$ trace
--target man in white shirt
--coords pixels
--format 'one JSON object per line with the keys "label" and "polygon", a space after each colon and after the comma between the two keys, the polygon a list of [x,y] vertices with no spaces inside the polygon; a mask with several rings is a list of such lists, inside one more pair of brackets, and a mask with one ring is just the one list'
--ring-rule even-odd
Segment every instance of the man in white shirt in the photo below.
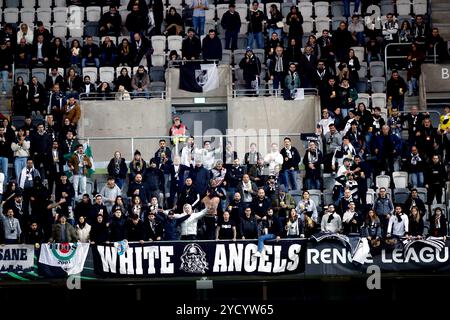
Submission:
{"label": "man in white shirt", "polygon": [[402,212],[402,208],[400,205],[396,205],[395,208],[395,214],[390,217],[388,226],[387,231],[387,237],[395,237],[400,238],[408,235],[409,229],[409,220],[407,216],[407,215]]}
{"label": "man in white shirt", "polygon": [[277,176],[282,164],[283,164],[283,156],[280,154],[278,144],[276,143],[272,143],[271,148],[271,152],[267,154],[264,158],[264,162],[268,164],[269,168],[269,175],[275,175]]}

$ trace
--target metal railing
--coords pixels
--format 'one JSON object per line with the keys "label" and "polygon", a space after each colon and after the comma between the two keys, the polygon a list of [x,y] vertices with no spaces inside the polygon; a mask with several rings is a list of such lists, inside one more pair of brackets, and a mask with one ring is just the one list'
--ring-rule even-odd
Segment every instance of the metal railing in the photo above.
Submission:
{"label": "metal railing", "polygon": [[409,56],[405,55],[397,56],[389,56],[388,53],[388,48],[395,47],[402,47],[411,46],[411,43],[390,43],[386,45],[384,50],[385,62],[385,74],[387,77],[388,73],[388,60],[391,59],[405,59]]}
{"label": "metal railing", "polygon": [[[105,100],[110,101],[114,100],[121,101],[125,101],[134,99],[138,98],[153,99],[162,99],[162,100],[166,98],[166,90],[156,90],[154,91],[134,92],[130,92],[124,94],[123,92],[118,92],[100,93],[96,92],[92,93],[80,93],[79,96],[80,101],[100,101]],[[130,97],[129,98],[124,97]]]}
{"label": "metal railing", "polygon": [[[284,90],[282,89],[276,89],[263,87],[252,89],[236,89],[236,84],[232,84],[232,96],[233,98],[245,96],[250,95],[266,96],[283,97]],[[317,96],[319,93],[317,88],[301,88],[299,89],[304,89],[304,94],[305,96],[309,96],[313,95]]]}
{"label": "metal railing", "polygon": [[218,59],[196,59],[192,60],[180,59],[178,60],[168,60],[168,68],[178,67],[181,65],[183,65],[189,63],[211,63],[220,64],[221,61]]}

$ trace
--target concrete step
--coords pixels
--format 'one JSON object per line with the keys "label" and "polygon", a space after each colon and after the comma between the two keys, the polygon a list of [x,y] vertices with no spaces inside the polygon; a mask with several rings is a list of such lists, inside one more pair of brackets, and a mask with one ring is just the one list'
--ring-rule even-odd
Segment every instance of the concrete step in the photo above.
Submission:
{"label": "concrete step", "polygon": [[445,9],[437,8],[437,9],[433,11],[432,17],[433,21],[433,25],[435,23],[443,22],[443,23],[447,22],[450,15],[450,5],[449,7],[444,10]]}

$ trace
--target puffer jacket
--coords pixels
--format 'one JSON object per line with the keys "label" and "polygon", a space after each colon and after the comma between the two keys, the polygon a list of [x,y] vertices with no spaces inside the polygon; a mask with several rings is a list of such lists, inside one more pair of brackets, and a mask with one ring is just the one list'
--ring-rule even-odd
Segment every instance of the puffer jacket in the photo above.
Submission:
{"label": "puffer jacket", "polygon": [[14,154],[14,157],[29,157],[30,155],[30,150],[29,152],[30,146],[30,141],[27,139],[26,141],[25,139],[21,147],[17,141],[12,143],[11,146],[11,148]]}

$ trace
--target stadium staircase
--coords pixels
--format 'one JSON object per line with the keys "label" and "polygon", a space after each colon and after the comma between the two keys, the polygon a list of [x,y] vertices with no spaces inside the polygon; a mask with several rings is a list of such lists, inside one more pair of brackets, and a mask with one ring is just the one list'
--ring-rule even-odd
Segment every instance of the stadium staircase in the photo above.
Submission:
{"label": "stadium staircase", "polygon": [[432,23],[435,27],[439,28],[440,34],[445,40],[450,40],[450,22],[449,18],[450,14],[450,1],[446,0],[431,0]]}

